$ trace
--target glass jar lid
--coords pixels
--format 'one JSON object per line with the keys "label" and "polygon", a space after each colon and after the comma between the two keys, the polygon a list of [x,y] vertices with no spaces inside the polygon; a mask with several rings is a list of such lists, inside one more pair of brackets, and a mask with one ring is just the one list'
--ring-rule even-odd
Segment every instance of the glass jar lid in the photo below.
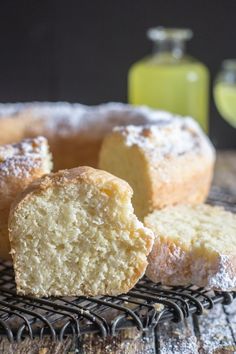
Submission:
{"label": "glass jar lid", "polygon": [[147,33],[147,37],[153,41],[176,40],[188,40],[192,38],[193,34],[192,30],[191,29],[183,28],[170,28],[164,27],[158,26],[160,27],[155,27],[148,29]]}

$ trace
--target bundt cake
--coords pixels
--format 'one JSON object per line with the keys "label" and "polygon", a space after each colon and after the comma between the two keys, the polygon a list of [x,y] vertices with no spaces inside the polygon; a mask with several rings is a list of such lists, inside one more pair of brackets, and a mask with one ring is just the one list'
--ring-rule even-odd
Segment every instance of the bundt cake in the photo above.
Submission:
{"label": "bundt cake", "polygon": [[54,174],[46,175],[31,184],[18,198],[12,206],[9,221],[10,239],[18,293],[39,296],[102,295],[107,294],[112,295],[126,292],[133,287],[140,277],[144,274],[147,264],[147,256],[151,249],[153,242],[153,233],[142,225],[134,214],[131,202],[132,190],[126,182],[106,172],[87,167],[80,167],[69,170],[60,171]]}
{"label": "bundt cake", "polygon": [[0,104],[0,145],[10,143],[16,142],[25,138],[41,135],[47,137],[54,160],[54,170],[76,167],[80,165],[98,166],[98,154],[104,137],[116,126],[158,124],[164,121],[172,121],[174,116],[170,113],[153,110],[146,107],[136,107],[119,103],[109,103],[96,106],[87,106],[79,104],[72,104],[64,102],[50,103],[45,102],[37,103],[4,104]]}
{"label": "bundt cake", "polygon": [[205,204],[201,204],[196,206],[181,205],[173,207],[168,207],[162,210],[153,212],[145,218],[145,225],[154,231],[155,239],[153,249],[148,258],[149,263],[146,274],[153,282],[161,282],[167,285],[186,285],[193,284],[202,287],[207,287],[224,291],[236,289],[236,215],[219,207],[215,207]]}
{"label": "bundt cake", "polygon": [[15,198],[17,194],[25,188],[35,179],[42,176],[44,174],[50,172],[52,167],[51,156],[49,152],[47,141],[45,138],[41,137],[31,139],[27,139],[17,144],[5,145],[0,146],[0,258],[5,259],[9,259],[11,258],[9,254],[10,248],[8,233],[8,218],[11,204]]}
{"label": "bundt cake", "polygon": [[194,204],[203,202],[207,196],[212,179],[215,156],[214,149],[209,140],[201,130],[197,124],[192,118],[172,117],[168,115],[159,116],[159,120],[153,125],[117,127],[109,134],[105,138],[100,153],[99,167],[127,181],[131,186],[134,192],[133,203],[136,215],[141,219],[146,215],[155,209],[162,208],[166,206],[181,203],[189,203]]}

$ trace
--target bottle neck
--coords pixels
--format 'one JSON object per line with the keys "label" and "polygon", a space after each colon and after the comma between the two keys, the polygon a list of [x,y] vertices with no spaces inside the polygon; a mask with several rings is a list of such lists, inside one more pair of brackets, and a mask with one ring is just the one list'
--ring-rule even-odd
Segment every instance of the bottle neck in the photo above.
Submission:
{"label": "bottle neck", "polygon": [[167,40],[160,40],[154,41],[153,54],[162,56],[163,55],[167,55],[173,58],[174,59],[180,59],[184,56],[185,52],[185,41],[181,40],[165,39]]}

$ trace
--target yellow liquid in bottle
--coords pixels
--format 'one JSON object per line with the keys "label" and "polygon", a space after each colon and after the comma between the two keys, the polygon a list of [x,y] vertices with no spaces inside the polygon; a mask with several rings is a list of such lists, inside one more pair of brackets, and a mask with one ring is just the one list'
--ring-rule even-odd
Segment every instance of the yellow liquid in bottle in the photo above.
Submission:
{"label": "yellow liquid in bottle", "polygon": [[234,127],[236,127],[236,85],[232,85],[222,82],[218,82],[220,83],[217,83],[214,89],[215,103],[216,101],[217,107],[218,109],[223,118],[227,121]]}
{"label": "yellow liquid in bottle", "polygon": [[153,108],[170,111],[170,112],[195,118],[206,132],[208,131],[208,104],[209,76],[207,68],[202,64],[187,57],[174,61],[170,54],[167,53],[160,58],[155,56],[146,58],[134,64],[129,71],[128,84],[128,99],[131,104],[138,105],[147,105]]}

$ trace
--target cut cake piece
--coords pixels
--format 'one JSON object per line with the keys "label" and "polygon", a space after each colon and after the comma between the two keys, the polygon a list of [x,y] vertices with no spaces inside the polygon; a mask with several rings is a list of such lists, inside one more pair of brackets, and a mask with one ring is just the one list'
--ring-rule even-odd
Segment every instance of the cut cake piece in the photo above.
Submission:
{"label": "cut cake piece", "polygon": [[100,152],[99,167],[127,181],[134,191],[133,204],[136,215],[142,220],[148,214],[156,209],[160,209],[166,206],[182,203],[196,204],[204,202],[208,194],[212,178],[215,158],[215,154],[213,146],[207,137],[201,130],[197,123],[193,119],[169,115],[159,115],[160,119],[152,125],[117,127],[105,138]]}
{"label": "cut cake piece", "polygon": [[162,210],[153,212],[145,218],[145,225],[154,231],[155,237],[154,245],[148,259],[149,263],[146,274],[153,282],[161,282],[166,285],[186,285],[193,284],[202,287],[207,287],[223,291],[231,290],[236,288],[236,215],[220,207],[212,206],[205,204],[195,206],[181,205],[173,207],[168,207]]}
{"label": "cut cake piece", "polygon": [[45,176],[31,184],[27,190],[21,195],[12,207],[9,222],[10,236],[17,288],[18,293],[39,296],[105,295],[104,294],[114,295],[128,292],[145,272],[147,264],[147,256],[151,250],[153,242],[153,233],[142,224],[133,213],[133,208],[131,203],[132,191],[128,183],[106,172],[87,167],[80,167],[69,170],[65,170]]}
{"label": "cut cake piece", "polygon": [[28,186],[32,181],[51,171],[52,164],[47,141],[44,137],[36,137],[38,138],[26,139],[16,144],[0,145],[0,258],[5,259],[11,259],[10,253],[10,247],[8,233],[8,218],[11,204],[16,197],[18,193]]}

